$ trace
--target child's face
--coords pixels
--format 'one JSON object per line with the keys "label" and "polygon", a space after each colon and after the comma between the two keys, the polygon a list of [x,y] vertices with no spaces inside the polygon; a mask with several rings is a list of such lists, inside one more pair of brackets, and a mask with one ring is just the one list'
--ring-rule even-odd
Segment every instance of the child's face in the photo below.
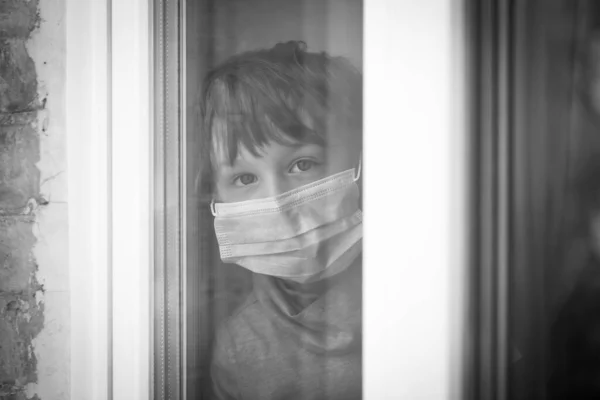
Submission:
{"label": "child's face", "polygon": [[333,174],[357,167],[359,162],[360,151],[349,144],[347,140],[333,140],[326,148],[315,144],[299,144],[294,146],[284,145],[274,142],[267,144],[262,150],[261,155],[255,156],[245,148],[241,148],[237,159],[231,166],[225,155],[217,157],[217,164],[215,180],[217,201],[227,203],[264,198],[274,196],[326,177]]}

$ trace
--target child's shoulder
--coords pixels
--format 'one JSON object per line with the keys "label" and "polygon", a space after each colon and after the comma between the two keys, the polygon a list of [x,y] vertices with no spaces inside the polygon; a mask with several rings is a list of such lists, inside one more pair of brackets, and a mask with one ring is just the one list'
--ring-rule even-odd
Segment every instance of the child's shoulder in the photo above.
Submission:
{"label": "child's shoulder", "polygon": [[231,332],[239,332],[245,326],[256,323],[256,321],[261,319],[262,312],[261,311],[262,306],[259,301],[254,291],[251,291],[247,297],[235,310],[232,314],[225,319],[221,325],[226,328]]}
{"label": "child's shoulder", "polygon": [[217,335],[226,334],[235,345],[239,345],[262,341],[271,338],[275,335],[277,330],[272,318],[258,299],[253,291],[244,302],[227,318],[222,322],[218,331]]}
{"label": "child's shoulder", "polygon": [[250,292],[246,298],[233,312],[228,318],[227,320],[233,320],[238,319],[246,313],[252,312],[252,309],[258,306],[258,300],[256,296],[254,291],[250,291]]}

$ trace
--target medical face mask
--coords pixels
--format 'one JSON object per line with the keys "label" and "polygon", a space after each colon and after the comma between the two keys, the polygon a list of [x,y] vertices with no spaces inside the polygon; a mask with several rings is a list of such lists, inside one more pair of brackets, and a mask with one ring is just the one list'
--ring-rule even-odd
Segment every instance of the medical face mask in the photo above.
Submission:
{"label": "medical face mask", "polygon": [[215,217],[214,225],[222,260],[226,263],[235,263],[256,273],[274,276],[299,282],[308,282],[326,278],[344,270],[361,254],[362,234],[362,212],[359,207],[359,190],[357,182],[360,172],[360,166],[356,175],[354,169],[344,171],[273,197],[233,203],[211,203],[211,209]]}

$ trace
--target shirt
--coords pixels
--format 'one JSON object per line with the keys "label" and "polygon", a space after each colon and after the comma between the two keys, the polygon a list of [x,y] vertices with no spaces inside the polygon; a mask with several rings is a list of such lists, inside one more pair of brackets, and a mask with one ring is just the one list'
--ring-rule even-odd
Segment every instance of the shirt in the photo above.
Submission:
{"label": "shirt", "polygon": [[[317,292],[304,294],[304,301],[299,301],[299,286],[290,287],[277,278],[254,274],[254,291],[245,302],[217,331],[211,368],[213,399],[276,400],[310,400],[314,399],[343,400],[362,399],[362,270],[359,257],[357,263],[344,272],[312,288]],[[311,303],[304,307],[297,306],[307,302]]]}

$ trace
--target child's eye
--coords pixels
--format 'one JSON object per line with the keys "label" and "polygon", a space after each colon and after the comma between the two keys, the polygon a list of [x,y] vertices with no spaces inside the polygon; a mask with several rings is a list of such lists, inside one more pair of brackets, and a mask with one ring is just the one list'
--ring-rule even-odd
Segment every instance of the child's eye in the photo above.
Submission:
{"label": "child's eye", "polygon": [[234,184],[238,186],[246,186],[254,183],[257,181],[257,177],[255,175],[251,174],[244,174],[237,176],[234,180]]}
{"label": "child's eye", "polygon": [[297,161],[290,170],[291,173],[304,172],[308,171],[316,165],[316,162],[306,159],[305,159]]}

